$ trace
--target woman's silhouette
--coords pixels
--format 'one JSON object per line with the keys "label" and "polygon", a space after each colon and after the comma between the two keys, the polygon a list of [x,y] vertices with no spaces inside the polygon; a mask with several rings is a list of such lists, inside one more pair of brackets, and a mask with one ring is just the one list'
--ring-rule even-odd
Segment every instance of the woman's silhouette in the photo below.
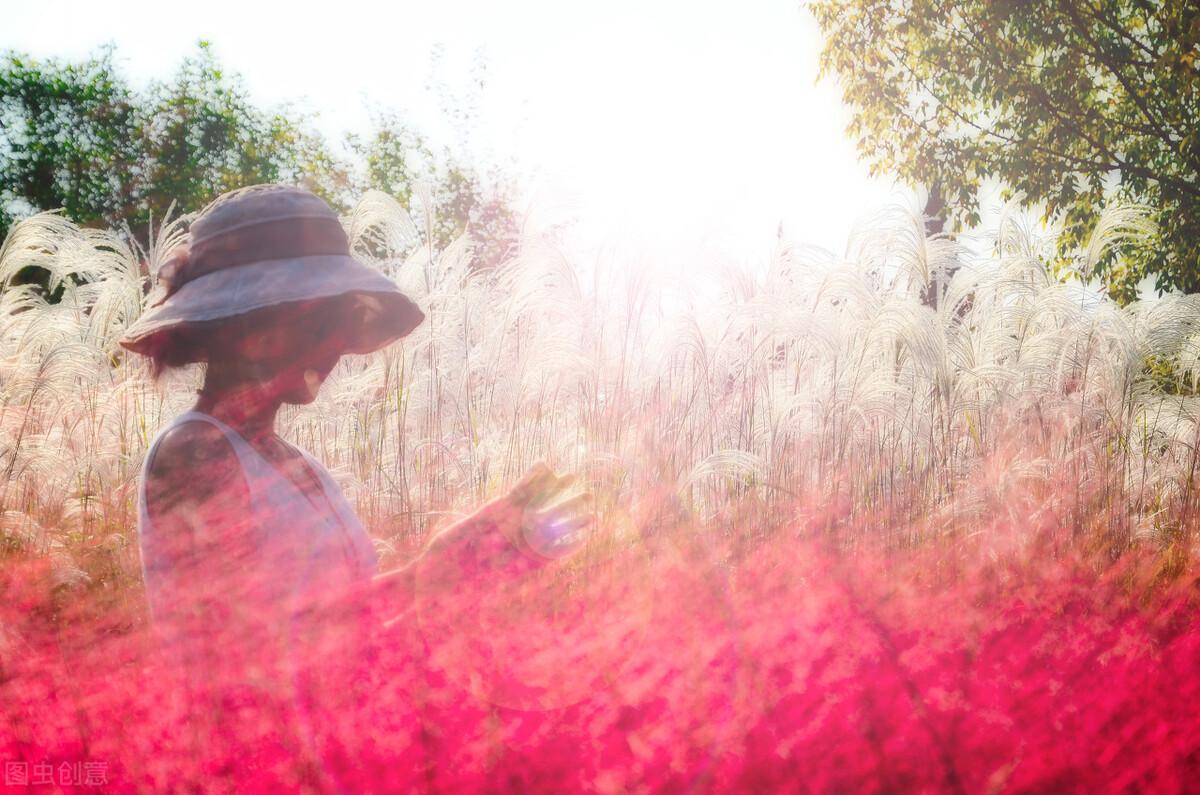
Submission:
{"label": "woman's silhouette", "polygon": [[[371,540],[328,472],[313,457],[281,439],[274,431],[280,405],[310,403],[341,355],[376,350],[410,333],[425,316],[386,276],[352,258],[347,237],[331,207],[313,193],[289,186],[263,185],[231,192],[218,198],[191,223],[188,244],[162,266],[151,306],[128,330],[120,344],[151,358],[154,372],[193,362],[206,363],[204,383],[194,407],[164,426],[146,452],[139,505],[139,545],[149,601],[156,624],[193,671],[229,670],[239,650],[252,655],[255,664],[233,665],[237,679],[258,677],[269,686],[281,670],[260,662],[294,660],[314,607],[350,598],[368,601],[391,600],[393,615],[403,610],[417,564],[380,573]],[[510,492],[437,535],[418,558],[446,587],[536,558],[535,552],[553,556],[572,547],[589,518],[582,512],[587,494],[543,509],[569,482],[539,464]]]}

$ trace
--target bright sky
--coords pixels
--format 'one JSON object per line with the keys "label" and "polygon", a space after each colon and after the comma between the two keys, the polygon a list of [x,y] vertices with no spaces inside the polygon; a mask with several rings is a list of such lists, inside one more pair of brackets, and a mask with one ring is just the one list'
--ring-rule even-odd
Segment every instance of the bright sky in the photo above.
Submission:
{"label": "bright sky", "polygon": [[210,39],[222,63],[241,74],[258,102],[292,102],[319,115],[319,127],[336,140],[346,130],[365,130],[369,105],[398,110],[437,140],[452,135],[431,82],[439,80],[459,97],[470,97],[471,64],[482,56],[488,79],[475,100],[478,114],[472,145],[476,156],[515,167],[529,208],[542,223],[578,219],[567,241],[578,259],[664,269],[669,273],[712,272],[725,263],[764,267],[781,223],[787,238],[841,251],[854,220],[888,200],[892,185],[868,178],[844,132],[848,116],[831,79],[815,85],[820,36],[801,0],[757,0],[741,3],[700,0],[610,0],[588,4],[549,0],[401,2],[379,3],[339,0],[326,6],[217,0],[186,3],[63,1],[17,4],[5,10],[0,46],[43,56],[79,57],[112,40],[120,62],[135,83],[170,74],[200,38]]}

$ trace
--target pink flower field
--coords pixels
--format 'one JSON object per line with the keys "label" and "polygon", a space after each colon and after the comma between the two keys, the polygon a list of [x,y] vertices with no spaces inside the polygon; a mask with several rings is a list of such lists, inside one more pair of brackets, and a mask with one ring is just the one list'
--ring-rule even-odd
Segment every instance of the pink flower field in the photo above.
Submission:
{"label": "pink flower field", "polygon": [[[1195,573],[1152,586],[1148,561],[1129,556],[1101,573],[1075,556],[980,556],[970,544],[928,546],[906,553],[843,552],[785,527],[752,549],[733,550],[686,527],[590,564],[476,578],[452,593],[427,593],[420,585],[387,628],[359,605],[325,619],[325,632],[306,636],[302,664],[289,676],[259,677],[254,649],[222,635],[217,665],[191,680],[154,649],[137,600],[62,599],[35,561],[3,569],[3,644],[0,648],[0,747],[10,791],[68,791],[60,772],[89,768],[104,792],[196,791],[487,792],[1058,792],[1189,791],[1200,778],[1200,685]],[[186,716],[186,692],[212,705],[199,719]]]}

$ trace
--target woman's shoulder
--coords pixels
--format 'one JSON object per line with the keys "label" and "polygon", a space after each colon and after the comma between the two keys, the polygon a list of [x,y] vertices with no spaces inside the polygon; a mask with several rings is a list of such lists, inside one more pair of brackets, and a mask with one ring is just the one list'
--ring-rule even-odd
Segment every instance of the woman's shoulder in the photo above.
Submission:
{"label": "woman's shoulder", "polygon": [[232,443],[221,429],[210,423],[195,419],[185,419],[173,423],[162,431],[153,445],[147,462],[148,474],[161,476],[182,470],[193,470],[198,466],[211,464],[228,465],[237,462],[237,454]]}
{"label": "woman's shoulder", "polygon": [[206,502],[219,493],[224,494],[242,489],[249,497],[237,451],[221,429],[204,420],[186,419],[167,427],[156,440],[146,464],[145,475],[148,501],[161,507],[170,508],[185,502]]}

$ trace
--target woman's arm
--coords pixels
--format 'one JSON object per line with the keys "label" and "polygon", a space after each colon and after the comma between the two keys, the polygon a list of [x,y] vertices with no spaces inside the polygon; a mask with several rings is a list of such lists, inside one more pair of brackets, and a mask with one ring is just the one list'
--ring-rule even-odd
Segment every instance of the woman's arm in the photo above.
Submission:
{"label": "woman's arm", "polygon": [[245,576],[251,555],[250,496],[236,453],[219,429],[207,423],[190,421],[168,431],[160,441],[146,469],[146,507],[150,522],[140,538],[147,592],[155,622],[166,641],[180,653],[191,671],[212,672],[232,655],[231,643],[249,643],[243,635],[253,624],[269,620],[264,614],[249,615],[254,603],[244,591],[252,586]]}
{"label": "woman's arm", "polygon": [[[464,581],[479,577],[516,576],[545,561],[565,554],[578,546],[579,541],[570,537],[589,523],[591,518],[580,513],[590,500],[590,495],[584,494],[545,509],[537,510],[559,495],[573,480],[572,476],[558,477],[547,465],[538,463],[508,493],[489,502],[470,515],[437,532],[417,557],[400,567],[376,575],[371,584],[372,596],[387,601],[389,623],[403,617],[413,606],[418,585],[436,592],[451,590]],[[540,543],[549,534],[556,534],[548,543]]]}
{"label": "woman's arm", "polygon": [[520,509],[511,500],[511,495],[505,495],[489,502],[471,514],[438,531],[424,547],[418,555],[401,566],[375,575],[370,584],[370,597],[386,606],[386,624],[401,619],[414,605],[418,575],[423,584],[432,583],[441,588],[452,588],[464,577],[481,574],[487,568],[501,568],[520,554],[519,532],[505,533],[506,529],[519,522]]}

